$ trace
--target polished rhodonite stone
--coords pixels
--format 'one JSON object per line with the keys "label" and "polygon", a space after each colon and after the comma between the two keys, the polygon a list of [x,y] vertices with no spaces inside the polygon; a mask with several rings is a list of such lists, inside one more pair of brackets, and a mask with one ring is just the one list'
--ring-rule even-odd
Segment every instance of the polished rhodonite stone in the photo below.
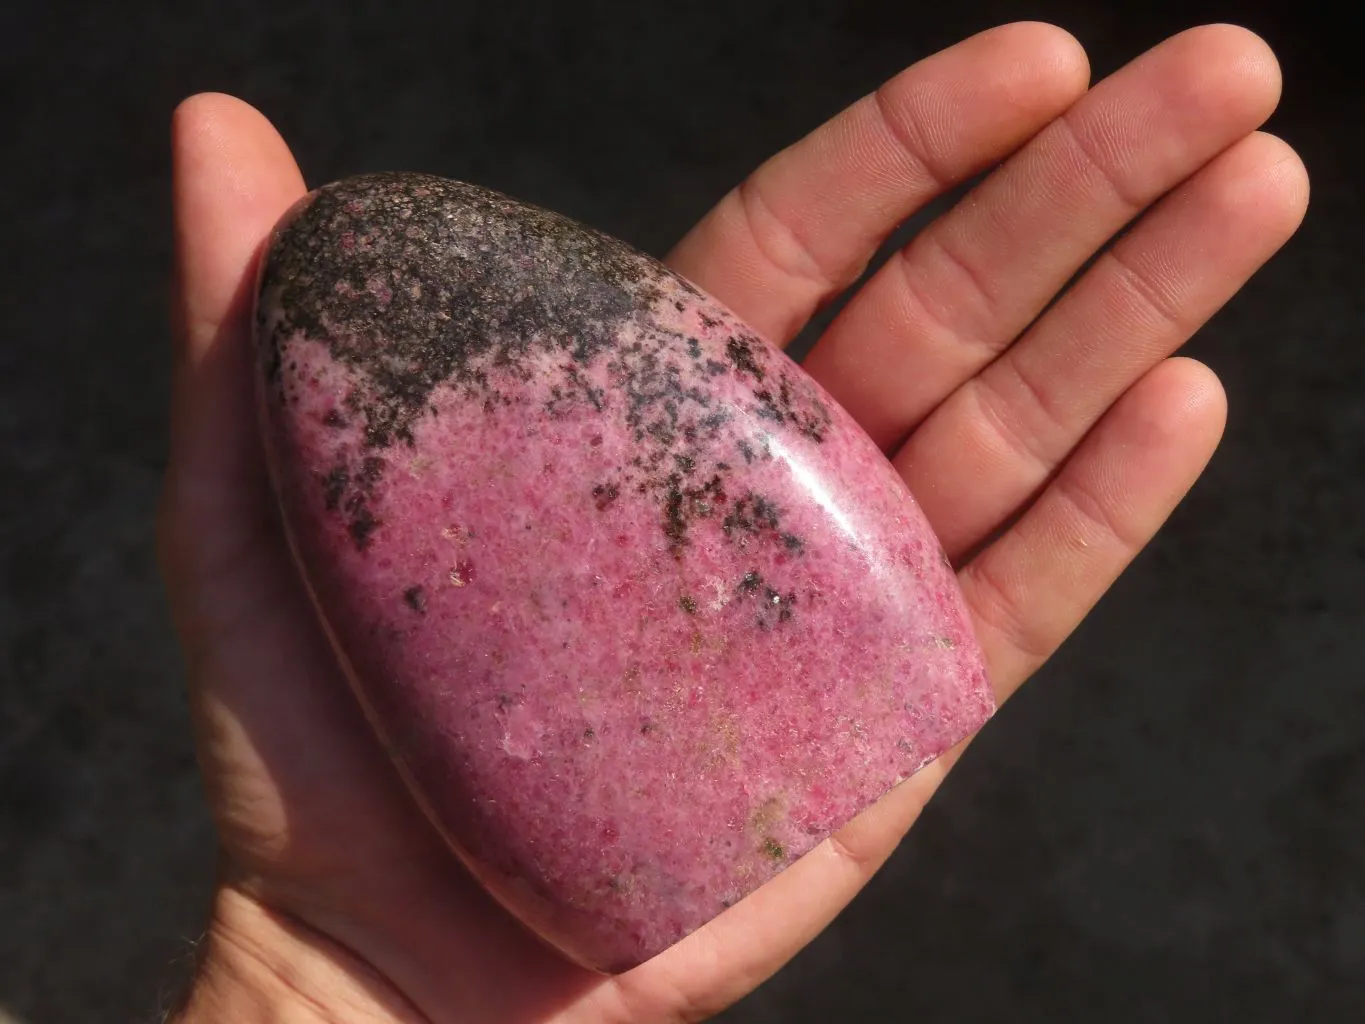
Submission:
{"label": "polished rhodonite stone", "polygon": [[265,436],[285,522],[304,577],[357,691],[428,814],[466,864],[511,911],[572,959],[607,971],[627,968],[661,951],[757,888],[887,791],[983,724],[994,705],[953,571],[917,506],[878,448],[798,367],[714,300],[629,246],[559,216],[465,184],[427,176],[388,174],[354,178],[313,192],[280,222],[263,266],[257,318]]}

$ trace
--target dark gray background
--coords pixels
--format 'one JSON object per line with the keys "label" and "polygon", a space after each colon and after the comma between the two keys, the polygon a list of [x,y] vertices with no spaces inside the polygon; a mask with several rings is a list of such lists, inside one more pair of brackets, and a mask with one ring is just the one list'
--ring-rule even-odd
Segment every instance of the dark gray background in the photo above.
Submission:
{"label": "dark gray background", "polygon": [[1205,479],[1159,539],[1049,667],[990,726],[882,876],[793,966],[725,1017],[729,1021],[1349,1021],[1365,1019],[1365,563],[1365,308],[1355,248],[1362,231],[1358,76],[1345,26],[1303,20],[1309,4],[1187,5],[1183,14],[1074,3],[755,2],[567,5],[498,3],[183,2],[0,6],[0,96],[5,97],[0,368],[0,1020],[40,1024],[150,1018],[200,922],[213,851],[186,729],[180,667],[152,563],[151,516],[165,449],[165,282],[169,255],[167,117],[179,97],[202,88],[232,90],[262,107],[292,142],[313,184],[362,169],[421,169],[474,180],[575,215],[659,253],[753,165],[911,61],[974,30],[1019,17],[1050,18],[1077,33],[1102,74],[1170,31],[1213,17],[1250,24],[1268,36],[1286,64],[1287,102],[1272,126],[1300,148],[1314,176],[1314,205],[1301,235],[1191,346],[1225,376],[1232,407],[1230,434]]}

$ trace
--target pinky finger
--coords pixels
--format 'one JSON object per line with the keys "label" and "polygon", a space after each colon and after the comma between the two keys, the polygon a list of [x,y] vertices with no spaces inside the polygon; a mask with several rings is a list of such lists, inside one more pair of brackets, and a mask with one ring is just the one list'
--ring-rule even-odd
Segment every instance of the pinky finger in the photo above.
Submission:
{"label": "pinky finger", "polygon": [[1226,397],[1213,371],[1193,360],[1173,357],[1155,367],[1112,406],[1022,518],[962,569],[961,580],[998,698],[1004,700],[1060,646],[1125,568],[1146,545],[1195,482],[1218,444],[1226,419]]}

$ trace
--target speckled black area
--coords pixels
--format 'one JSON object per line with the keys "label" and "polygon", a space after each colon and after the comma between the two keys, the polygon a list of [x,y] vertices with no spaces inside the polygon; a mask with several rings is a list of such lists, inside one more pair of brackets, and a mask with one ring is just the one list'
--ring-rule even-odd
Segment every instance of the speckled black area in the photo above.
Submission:
{"label": "speckled black area", "polygon": [[[661,526],[674,557],[682,557],[699,522],[714,521],[726,539],[745,547],[764,542],[792,556],[803,553],[802,539],[780,529],[781,509],[759,494],[734,495],[735,456],[718,440],[734,415],[714,395],[711,382],[731,374],[751,390],[751,414],[765,429],[737,443],[745,464],[769,455],[769,432],[784,431],[805,444],[822,444],[832,418],[813,388],[752,332],[717,315],[701,314],[706,327],[727,329],[723,360],[706,356],[697,339],[660,325],[650,311],[673,281],[694,299],[702,295],[662,265],[599,231],[481,188],[424,174],[363,175],[324,187],[298,203],[279,224],[261,274],[258,322],[264,373],[289,402],[295,386],[288,347],[298,335],[326,342],[335,358],[364,380],[325,421],[336,428],[362,417],[366,444],[358,466],[342,461],[319,479],[327,509],[344,516],[356,547],[363,550],[381,524],[371,502],[389,448],[413,444],[413,426],[420,417],[437,414],[430,397],[439,387],[452,387],[491,414],[565,416],[589,410],[629,433],[638,451],[612,478],[585,484],[599,512],[608,509],[625,489],[648,495],[659,504]],[[557,374],[543,410],[523,409],[515,382],[543,369],[548,353]],[[605,365],[611,396],[586,372]],[[636,328],[627,342],[622,335],[629,320]],[[775,621],[790,619],[789,604]]]}
{"label": "speckled black area", "polygon": [[272,377],[278,374],[289,334],[295,331],[328,341],[338,360],[364,373],[371,387],[359,400],[370,444],[384,448],[395,438],[410,442],[412,421],[427,411],[427,399],[437,385],[456,382],[481,389],[482,398],[506,401],[488,386],[488,366],[514,369],[530,348],[552,344],[577,364],[589,362],[611,345],[621,322],[653,298],[645,261],[623,243],[557,215],[477,187],[428,175],[390,173],[359,176],[319,189],[296,205],[278,227],[261,276],[261,292],[274,292],[284,316],[277,329],[265,335],[263,356]]}

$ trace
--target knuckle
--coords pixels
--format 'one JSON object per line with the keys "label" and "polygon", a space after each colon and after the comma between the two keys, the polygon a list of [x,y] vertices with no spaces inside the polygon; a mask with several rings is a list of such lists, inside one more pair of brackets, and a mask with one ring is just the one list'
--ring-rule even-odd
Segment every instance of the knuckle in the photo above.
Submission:
{"label": "knuckle", "polygon": [[1002,637],[1012,648],[1032,661],[1040,662],[1050,656],[1055,645],[1042,632],[1035,616],[1029,616],[1027,596],[1019,592],[1018,586],[1002,577],[991,553],[987,552],[962,570],[970,582],[969,593],[971,606],[978,619]]}
{"label": "knuckle", "polygon": [[1011,405],[987,376],[977,376],[968,386],[977,406],[979,420],[999,439],[1014,456],[1028,465],[1041,480],[1051,472],[1053,464],[1045,444],[1035,431],[1031,431],[1018,422],[1019,417],[1005,411]]}

